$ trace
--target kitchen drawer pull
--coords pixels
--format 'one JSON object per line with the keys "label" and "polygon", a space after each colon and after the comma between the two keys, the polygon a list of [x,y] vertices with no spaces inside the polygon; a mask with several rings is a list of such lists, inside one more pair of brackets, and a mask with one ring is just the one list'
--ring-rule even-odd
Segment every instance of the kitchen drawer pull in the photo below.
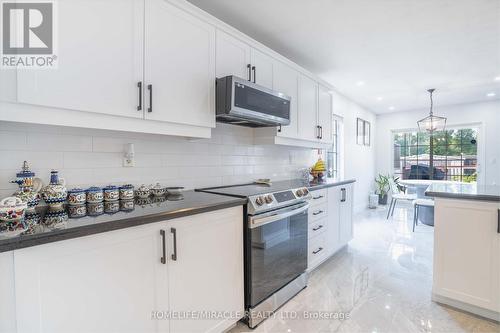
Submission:
{"label": "kitchen drawer pull", "polygon": [[247,64],[248,74],[248,81],[251,81],[251,64]]}
{"label": "kitchen drawer pull", "polygon": [[346,190],[347,189],[343,188],[341,190],[341,202],[345,202],[346,200]]}
{"label": "kitchen drawer pull", "polygon": [[316,254],[322,251],[324,249],[321,247],[320,246],[317,250],[313,251],[313,254]]}
{"label": "kitchen drawer pull", "polygon": [[256,83],[256,67],[254,66],[252,66],[253,76],[253,83]]}
{"label": "kitchen drawer pull", "polygon": [[173,254],[171,255],[171,259],[174,261],[178,260],[177,259],[177,249],[176,230],[175,228],[171,228],[171,232],[173,235]]}
{"label": "kitchen drawer pull", "polygon": [[147,87],[149,91],[149,104],[150,102],[148,110],[149,113],[150,111],[150,114],[153,110],[152,105],[153,107],[152,96],[153,92],[152,91],[152,86],[150,83]]}
{"label": "kitchen drawer pull", "polygon": [[320,211],[313,212],[314,217],[315,216],[320,214],[323,213],[323,210],[318,210]]}
{"label": "kitchen drawer pull", "polygon": [[319,139],[320,139],[320,126],[318,125],[317,124],[316,129],[317,134],[316,138]]}
{"label": "kitchen drawer pull", "polygon": [[323,195],[318,195],[320,196],[312,197],[313,201],[314,200],[320,199],[324,197]]}
{"label": "kitchen drawer pull", "polygon": [[278,130],[277,130],[280,134],[282,130],[282,125],[281,124],[278,126]]}
{"label": "kitchen drawer pull", "polygon": [[139,93],[139,105],[137,107],[137,111],[141,111],[142,109],[142,81],[139,81],[137,84],[138,89]]}
{"label": "kitchen drawer pull", "polygon": [[161,262],[162,264],[166,264],[166,245],[165,234],[165,230],[160,230],[160,234],[162,238],[162,253]]}
{"label": "kitchen drawer pull", "polygon": [[499,233],[500,235],[500,209],[498,209],[497,218],[497,233]]}
{"label": "kitchen drawer pull", "polygon": [[313,231],[317,231],[323,228],[323,225],[319,225],[318,227],[312,229]]}
{"label": "kitchen drawer pull", "polygon": [[319,126],[320,131],[320,135],[319,139],[323,139],[323,135],[322,126]]}

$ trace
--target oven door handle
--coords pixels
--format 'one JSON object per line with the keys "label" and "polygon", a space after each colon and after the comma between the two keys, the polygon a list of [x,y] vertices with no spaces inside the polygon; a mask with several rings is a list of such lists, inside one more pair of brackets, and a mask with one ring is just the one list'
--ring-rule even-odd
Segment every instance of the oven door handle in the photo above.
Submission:
{"label": "oven door handle", "polygon": [[301,205],[297,208],[297,206],[277,211],[270,215],[262,217],[251,217],[249,220],[249,228],[254,228],[286,218],[303,212],[309,208],[309,204],[307,202],[305,205]]}

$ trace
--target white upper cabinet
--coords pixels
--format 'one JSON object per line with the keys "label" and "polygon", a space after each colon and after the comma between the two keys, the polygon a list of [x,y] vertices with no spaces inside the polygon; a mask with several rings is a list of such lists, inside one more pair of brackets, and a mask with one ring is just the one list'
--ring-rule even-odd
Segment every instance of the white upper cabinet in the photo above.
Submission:
{"label": "white upper cabinet", "polygon": [[250,46],[238,39],[226,33],[221,30],[217,30],[216,35],[216,77],[219,78],[231,75],[250,80],[251,71],[250,56]]}
{"label": "white upper cabinet", "polygon": [[317,125],[317,89],[318,85],[315,81],[304,75],[300,74],[298,81],[298,134],[300,138],[305,140],[316,141],[318,140],[319,132]]}
{"label": "white upper cabinet", "polygon": [[0,101],[13,102],[17,101],[17,73],[15,69],[0,69]]}
{"label": "white upper cabinet", "polygon": [[324,143],[333,143],[332,128],[332,97],[329,91],[325,86],[319,85],[318,88],[318,117],[317,122],[320,127],[320,136],[319,140]]}
{"label": "white upper cabinet", "polygon": [[146,119],[155,120],[198,126],[215,127],[215,27],[176,7],[164,0],[147,0],[145,12],[145,89]]}
{"label": "white upper cabinet", "polygon": [[276,135],[283,137],[296,138],[298,134],[298,115],[297,111],[298,99],[298,73],[290,67],[280,62],[276,61],[273,67],[273,89],[287,95],[291,98],[290,109],[290,124],[286,126],[282,126]]}
{"label": "white upper cabinet", "polygon": [[273,89],[273,67],[274,59],[271,57],[261,52],[256,49],[252,48],[251,51],[251,66],[252,82],[253,82],[270,89]]}
{"label": "white upper cabinet", "polygon": [[18,102],[43,106],[139,118],[143,118],[143,111],[137,110],[139,95],[137,83],[142,81],[144,9],[144,2],[140,0],[110,0],[104,1],[92,0],[57,1],[57,46],[58,68],[37,70],[18,70]]}

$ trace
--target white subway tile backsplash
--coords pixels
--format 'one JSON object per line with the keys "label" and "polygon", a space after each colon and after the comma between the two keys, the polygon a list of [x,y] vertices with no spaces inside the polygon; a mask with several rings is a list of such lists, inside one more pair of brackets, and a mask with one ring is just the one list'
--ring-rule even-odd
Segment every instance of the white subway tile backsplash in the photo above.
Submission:
{"label": "white subway tile backsplash", "polygon": [[[11,195],[17,185],[9,183],[20,168],[24,160],[29,161],[31,167],[44,182],[48,182],[51,169],[57,169],[66,181],[68,187],[130,183],[138,185],[142,183],[149,184],[159,182],[167,186],[182,186],[189,188],[215,186],[249,182],[258,178],[287,179],[297,177],[297,170],[311,164],[315,155],[312,149],[275,146],[253,146],[254,129],[220,124],[212,132],[212,139],[189,139],[177,137],[88,129],[0,122],[0,152],[6,157],[0,160],[0,196]],[[122,167],[125,146],[133,142],[135,150],[135,167]]]}

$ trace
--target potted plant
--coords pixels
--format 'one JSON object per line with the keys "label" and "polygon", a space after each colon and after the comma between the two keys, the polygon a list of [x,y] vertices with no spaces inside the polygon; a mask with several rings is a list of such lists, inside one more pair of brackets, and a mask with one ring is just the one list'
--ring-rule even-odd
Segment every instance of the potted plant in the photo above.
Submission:
{"label": "potted plant", "polygon": [[391,176],[386,176],[381,174],[380,173],[376,179],[375,177],[375,181],[377,186],[376,194],[377,193],[379,197],[378,203],[382,205],[386,205],[387,204],[388,192],[390,188],[389,177]]}

